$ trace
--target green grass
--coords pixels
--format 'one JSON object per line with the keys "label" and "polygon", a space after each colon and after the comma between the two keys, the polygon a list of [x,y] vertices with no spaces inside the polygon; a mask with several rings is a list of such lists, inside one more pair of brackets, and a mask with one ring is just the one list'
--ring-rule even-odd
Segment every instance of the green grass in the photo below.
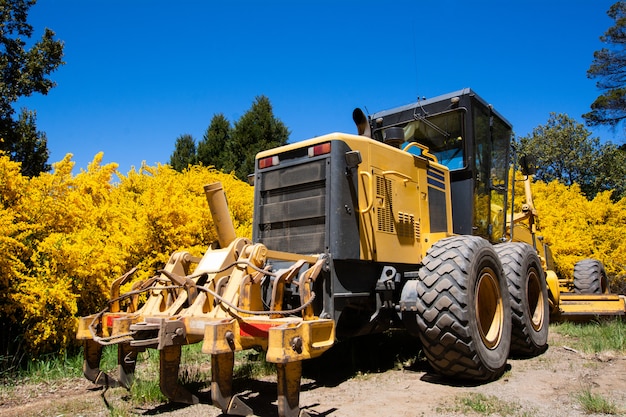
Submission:
{"label": "green grass", "polygon": [[146,380],[137,378],[132,383],[130,391],[130,397],[132,402],[136,404],[149,404],[166,402],[167,398],[161,393],[158,380]]}
{"label": "green grass", "polygon": [[[610,351],[626,354],[626,321],[614,320],[582,324],[570,323],[552,324],[551,330],[568,338],[568,346],[587,353],[596,353]],[[0,374],[0,381],[3,391],[24,383],[50,382],[67,377],[82,377],[82,364],[83,356],[82,351],[75,355],[48,355],[36,360],[31,361],[22,369],[3,370]],[[159,355],[157,351],[150,349],[139,354],[135,381],[126,399],[131,404],[157,403],[166,401],[159,388]],[[179,381],[191,391],[199,391],[209,386],[211,378],[210,369],[210,356],[201,352],[202,343],[183,346]],[[494,414],[505,416],[521,416],[526,415],[517,403],[502,402],[499,398],[477,394],[469,394],[457,398],[449,412],[474,413],[487,415]],[[234,375],[238,379],[252,379],[275,374],[275,365],[266,361],[264,354],[250,350],[236,353]],[[617,409],[615,405],[601,396],[586,390],[574,396],[585,410],[595,413],[615,414]],[[103,349],[101,368],[107,372],[117,367],[117,347],[111,346]],[[413,351],[395,357],[395,367],[404,368],[419,359]],[[117,410],[119,414],[125,414],[124,410]],[[396,339],[392,345],[397,346]]]}
{"label": "green grass", "polygon": [[611,401],[598,394],[594,394],[588,389],[584,389],[583,391],[575,395],[576,400],[579,402],[585,413],[590,414],[602,414],[615,415],[620,413],[620,411],[616,405]]}
{"label": "green grass", "polygon": [[276,372],[276,365],[273,363],[267,362],[264,354],[254,351],[245,351],[243,352],[237,352],[235,359],[234,377],[244,379],[252,379],[275,374]]}
{"label": "green grass", "polygon": [[577,323],[567,322],[551,325],[551,329],[560,334],[572,338],[570,347],[588,353],[597,353],[607,351],[613,351],[621,353],[626,353],[626,322],[618,319],[588,323]]}
{"label": "green grass", "polygon": [[487,416],[496,415],[504,417],[510,416],[513,417],[524,417],[532,415],[524,411],[521,405],[515,402],[509,402],[501,400],[494,396],[489,396],[479,393],[467,393],[467,394],[456,396],[452,404],[436,408],[438,413],[446,413],[475,414]]}
{"label": "green grass", "polygon": [[[49,354],[27,362],[23,368],[7,370],[0,375],[0,382],[8,384],[25,380],[36,383],[39,382],[47,382],[69,377],[79,377],[83,374],[82,369],[83,355],[82,350],[78,353],[73,355],[63,354]],[[103,349],[102,369],[108,370],[114,367],[117,362],[117,355],[115,347]]]}

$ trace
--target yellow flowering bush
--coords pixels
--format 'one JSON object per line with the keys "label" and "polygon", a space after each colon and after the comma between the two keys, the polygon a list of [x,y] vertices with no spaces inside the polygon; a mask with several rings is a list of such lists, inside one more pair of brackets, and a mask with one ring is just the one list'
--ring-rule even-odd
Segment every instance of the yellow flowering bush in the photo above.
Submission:
{"label": "yellow flowering bush", "polygon": [[[535,206],[539,219],[538,235],[544,237],[544,241],[550,245],[555,259],[556,271],[559,276],[572,278],[574,266],[578,261],[587,258],[597,259],[604,263],[608,275],[611,281],[612,290],[623,293],[626,289],[626,242],[623,238],[626,234],[626,198],[616,202],[611,201],[611,191],[599,192],[593,200],[588,200],[577,184],[567,186],[555,180],[549,183],[534,181],[531,186]],[[521,205],[525,203],[523,178],[521,174],[517,173],[515,185],[515,201],[516,211],[521,211]]]}
{"label": "yellow flowering bush", "polygon": [[70,154],[53,166],[53,171],[30,179],[21,176],[18,164],[11,162],[6,155],[0,153],[0,249],[4,255],[0,259],[0,329],[3,335],[1,351],[33,356],[43,353],[67,349],[74,344],[77,317],[97,312],[105,306],[111,282],[133,267],[138,266],[137,278],[147,278],[164,265],[172,251],[187,250],[196,255],[201,255],[216,237],[203,189],[204,184],[221,181],[227,194],[235,227],[239,236],[251,237],[253,188],[233,176],[207,167],[194,166],[180,173],[166,165],[144,166],[125,175],[118,173],[116,164],[101,165],[102,154],[97,154],[87,169],[73,175],[74,165]]}
{"label": "yellow flowering bush", "polygon": [[[143,166],[124,175],[119,172],[116,164],[102,164],[102,154],[98,154],[86,169],[74,174],[74,164],[70,155],[53,165],[53,171],[32,178],[22,177],[19,165],[0,152],[0,313],[0,350],[13,355],[33,357],[43,353],[60,351],[73,347],[77,317],[98,312],[105,306],[111,282],[134,266],[139,267],[135,278],[147,278],[164,265],[173,251],[186,250],[199,257],[217,237],[203,191],[203,185],[218,181],[223,183],[238,236],[251,237],[253,206],[253,188],[233,175],[217,171],[211,167],[193,166],[179,173],[167,165]],[[598,194],[592,201],[587,200],[577,185],[568,187],[556,182],[534,182],[532,188],[541,226],[540,233],[552,247],[557,263],[557,272],[564,276],[571,276],[575,262],[590,257],[601,260],[615,283],[626,278],[626,199],[613,203],[608,192]],[[517,174],[515,208],[520,209],[523,202],[523,183]]]}

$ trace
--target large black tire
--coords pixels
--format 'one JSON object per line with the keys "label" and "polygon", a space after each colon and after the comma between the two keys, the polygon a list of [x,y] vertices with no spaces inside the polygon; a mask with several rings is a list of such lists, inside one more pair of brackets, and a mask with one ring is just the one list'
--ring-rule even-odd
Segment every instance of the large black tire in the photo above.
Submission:
{"label": "large black tire", "polygon": [[477,381],[488,381],[499,377],[505,369],[510,347],[511,317],[508,290],[500,261],[491,244],[482,238],[470,236],[458,236],[437,241],[428,252],[419,271],[419,279],[416,284],[417,297],[416,304],[416,317],[424,353],[432,367],[440,374],[461,379]]}
{"label": "large black tire", "polygon": [[593,259],[585,259],[575,264],[574,269],[574,292],[580,294],[605,294],[610,292],[607,276],[603,265],[600,261]]}
{"label": "large black tire", "polygon": [[547,347],[549,320],[549,307],[547,286],[540,259],[532,246],[524,243],[502,243],[494,247],[500,259],[507,280],[509,293],[511,298],[512,327],[510,355],[514,357],[532,357],[543,353]]}

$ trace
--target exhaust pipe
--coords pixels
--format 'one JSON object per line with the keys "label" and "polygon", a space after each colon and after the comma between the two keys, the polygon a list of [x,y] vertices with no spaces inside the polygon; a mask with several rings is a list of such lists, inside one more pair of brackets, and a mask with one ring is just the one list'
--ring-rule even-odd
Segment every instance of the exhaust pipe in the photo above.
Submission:
{"label": "exhaust pipe", "polygon": [[369,122],[366,115],[364,113],[360,108],[355,108],[353,112],[353,120],[357,127],[358,135],[366,136],[367,137],[372,138],[371,130]]}
{"label": "exhaust pipe", "polygon": [[218,236],[218,241],[221,248],[225,248],[236,238],[236,234],[228,208],[226,197],[220,182],[204,185],[204,190]]}

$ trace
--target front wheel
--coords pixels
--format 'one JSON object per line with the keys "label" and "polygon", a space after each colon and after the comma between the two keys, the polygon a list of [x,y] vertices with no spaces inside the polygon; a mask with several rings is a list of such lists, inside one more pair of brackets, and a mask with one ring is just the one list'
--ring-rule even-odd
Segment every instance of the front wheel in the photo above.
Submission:
{"label": "front wheel", "polygon": [[468,380],[483,381],[493,380],[503,373],[509,352],[511,332],[511,315],[507,285],[499,259],[491,244],[482,238],[471,236],[458,236],[437,241],[428,252],[419,271],[419,279],[416,284],[416,319],[424,352],[432,367],[441,374]]}

